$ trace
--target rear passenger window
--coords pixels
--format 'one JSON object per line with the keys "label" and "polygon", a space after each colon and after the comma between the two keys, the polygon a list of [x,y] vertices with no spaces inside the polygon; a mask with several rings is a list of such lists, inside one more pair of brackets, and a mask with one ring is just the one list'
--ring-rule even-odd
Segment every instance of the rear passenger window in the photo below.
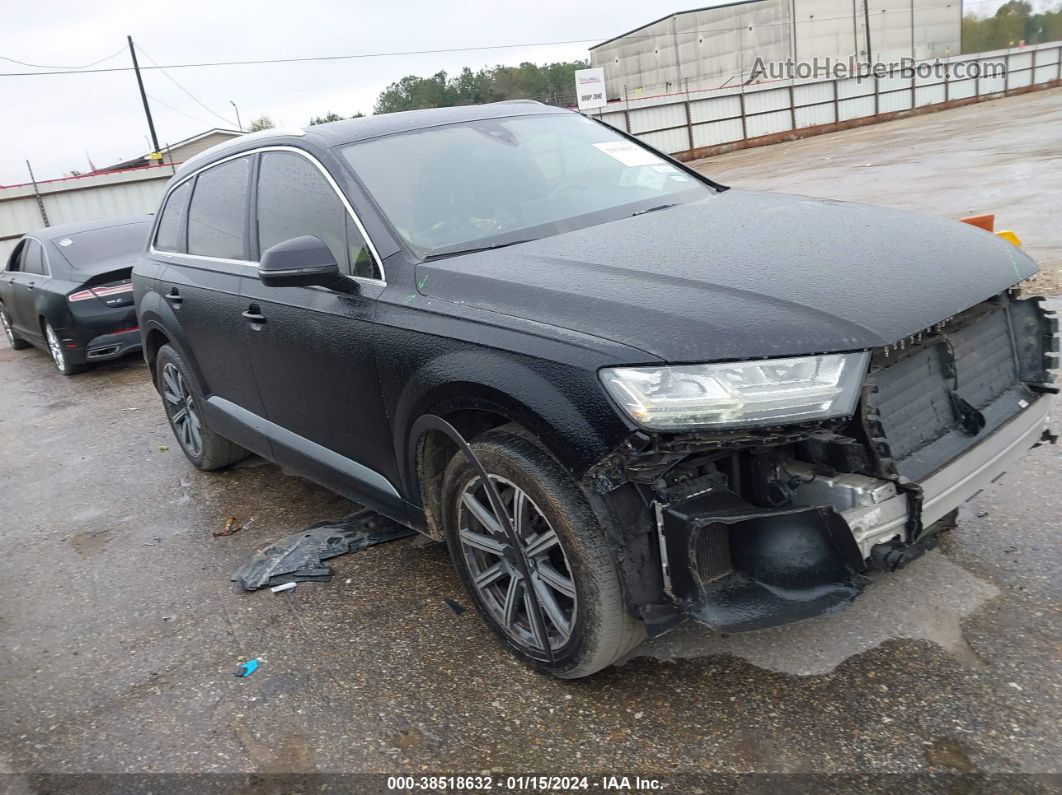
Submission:
{"label": "rear passenger window", "polygon": [[250,159],[246,156],[203,170],[197,178],[188,213],[188,254],[230,259],[246,259],[245,214]]}
{"label": "rear passenger window", "polygon": [[331,251],[342,272],[349,275],[378,278],[373,260],[364,239],[351,219],[336,192],[315,165],[303,156],[287,152],[268,152],[263,154],[259,167],[257,201],[257,221],[259,250],[260,254],[273,245],[299,236],[312,235],[323,241]]}
{"label": "rear passenger window", "polygon": [[177,252],[185,252],[185,219],[187,211],[188,195],[191,189],[191,179],[179,186],[169,195],[159,221],[154,245],[158,250]]}
{"label": "rear passenger window", "polygon": [[46,275],[46,269],[43,257],[43,250],[40,244],[34,240],[28,239],[25,244],[22,261],[22,269],[25,273],[40,275]]}

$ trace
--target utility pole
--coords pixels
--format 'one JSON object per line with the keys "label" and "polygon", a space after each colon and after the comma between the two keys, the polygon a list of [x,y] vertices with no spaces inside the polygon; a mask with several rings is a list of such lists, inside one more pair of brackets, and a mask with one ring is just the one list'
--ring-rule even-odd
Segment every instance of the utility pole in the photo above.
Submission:
{"label": "utility pole", "polygon": [[243,132],[242,122],[241,121],[237,105],[234,101],[230,100],[230,104],[233,106],[235,113],[238,127],[241,132]]}
{"label": "utility pole", "polygon": [[39,211],[42,217],[45,227],[49,227],[50,225],[46,210],[29,160],[25,160],[33,188],[33,191],[38,205]]}
{"label": "utility pole", "polygon": [[133,42],[131,36],[127,36],[127,40],[138,85],[140,94],[150,133],[152,146],[154,147],[152,154],[156,156],[151,158],[153,160],[160,159],[161,155],[157,137],[139,67]]}
{"label": "utility pole", "polygon": [[869,0],[863,0],[863,5],[865,28],[865,39],[867,55],[867,63],[869,64],[873,63],[873,53],[871,43],[870,19],[868,6]]}

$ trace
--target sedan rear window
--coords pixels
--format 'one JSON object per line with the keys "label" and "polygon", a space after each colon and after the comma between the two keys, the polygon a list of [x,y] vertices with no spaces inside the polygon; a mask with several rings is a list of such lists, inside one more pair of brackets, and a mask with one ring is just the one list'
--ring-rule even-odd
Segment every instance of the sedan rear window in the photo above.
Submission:
{"label": "sedan rear window", "polygon": [[573,113],[553,114],[480,120],[413,131],[349,145],[341,152],[408,246],[420,257],[430,257],[552,235],[633,215],[643,211],[698,200],[714,193],[709,185],[660,156],[603,125]]}
{"label": "sedan rear window", "polygon": [[85,268],[101,261],[134,256],[144,251],[150,226],[150,220],[118,226],[101,228],[75,233],[53,241],[66,259],[76,269]]}

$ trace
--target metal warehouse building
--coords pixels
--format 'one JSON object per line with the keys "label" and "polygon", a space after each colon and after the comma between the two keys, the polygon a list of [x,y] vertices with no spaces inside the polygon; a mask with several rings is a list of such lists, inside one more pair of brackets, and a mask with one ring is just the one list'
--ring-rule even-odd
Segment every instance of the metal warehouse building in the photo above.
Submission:
{"label": "metal warehouse building", "polygon": [[821,60],[828,57],[835,61],[868,60],[868,27],[870,61],[887,62],[908,58],[927,60],[960,53],[962,0],[864,0],[810,0],[742,0],[670,15],[590,48],[592,66],[604,68],[609,99],[619,99],[690,90],[704,90],[747,81],[757,57],[769,62]]}

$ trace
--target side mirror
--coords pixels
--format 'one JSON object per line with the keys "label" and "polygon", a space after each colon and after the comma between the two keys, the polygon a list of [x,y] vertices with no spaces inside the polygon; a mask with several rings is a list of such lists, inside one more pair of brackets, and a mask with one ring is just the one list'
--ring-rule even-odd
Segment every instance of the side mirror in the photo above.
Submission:
{"label": "side mirror", "polygon": [[357,283],[343,276],[330,249],[318,237],[306,235],[286,240],[271,247],[262,253],[258,271],[260,281],[267,286],[321,286],[342,292],[357,292]]}

